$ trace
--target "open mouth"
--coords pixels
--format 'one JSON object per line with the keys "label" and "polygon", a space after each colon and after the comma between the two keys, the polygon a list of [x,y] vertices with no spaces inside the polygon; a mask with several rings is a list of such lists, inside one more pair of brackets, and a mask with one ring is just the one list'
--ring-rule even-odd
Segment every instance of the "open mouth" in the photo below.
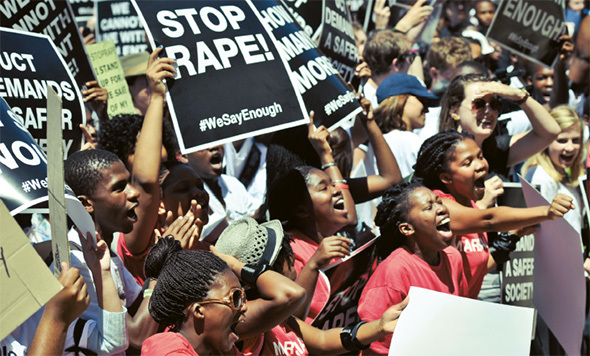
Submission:
{"label": "open mouth", "polygon": [[562,161],[566,163],[571,164],[573,161],[575,157],[575,154],[571,153],[573,154],[562,154],[559,156]]}
{"label": "open mouth", "polygon": [[343,198],[339,198],[334,205],[334,209],[337,210],[345,210],[344,202]]}
{"label": "open mouth", "polygon": [[218,153],[216,153],[211,157],[210,162],[210,163],[213,169],[221,171],[222,167],[222,156]]}
{"label": "open mouth", "polygon": [[452,237],[452,232],[450,226],[450,219],[449,217],[445,217],[437,224],[436,228],[439,233],[444,237],[448,238]]}
{"label": "open mouth", "polygon": [[128,210],[126,214],[128,218],[134,222],[137,222],[138,218],[137,215],[135,211],[135,207],[129,210]]}
{"label": "open mouth", "polygon": [[494,127],[494,122],[491,120],[487,119],[483,119],[480,123],[481,128],[490,129]]}
{"label": "open mouth", "polygon": [[233,323],[230,327],[231,332],[234,334],[239,338],[239,336],[236,331],[237,325],[238,325],[240,321],[236,321],[238,322]]}
{"label": "open mouth", "polygon": [[485,175],[479,178],[474,181],[474,187],[477,189],[485,189],[485,183],[486,177]]}

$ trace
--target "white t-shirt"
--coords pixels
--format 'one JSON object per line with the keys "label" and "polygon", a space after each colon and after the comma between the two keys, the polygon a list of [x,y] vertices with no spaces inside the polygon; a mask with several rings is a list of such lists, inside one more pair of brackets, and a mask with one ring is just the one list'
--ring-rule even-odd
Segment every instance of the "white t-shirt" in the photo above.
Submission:
{"label": "white t-shirt", "polygon": [[581,232],[583,224],[583,218],[584,204],[579,189],[567,186],[554,180],[541,166],[536,166],[530,168],[527,172],[525,178],[532,184],[540,184],[540,192],[543,197],[550,202],[552,201],[556,194],[560,193],[572,197],[575,209],[568,211],[564,216],[565,220],[581,235]]}
{"label": "white t-shirt", "polygon": [[[418,135],[410,131],[393,130],[383,135],[396,159],[399,168],[402,176],[404,178],[408,176],[414,171],[413,166],[416,162],[418,152],[422,144],[422,141]],[[375,169],[377,172],[376,160],[375,162]]]}
{"label": "white t-shirt", "polygon": [[236,151],[233,143],[229,143],[225,144],[224,155],[224,159],[226,170],[226,174],[233,177],[238,178],[242,172],[252,148],[254,145],[260,152],[260,162],[257,171],[252,180],[246,189],[250,195],[260,202],[264,202],[266,191],[266,157],[268,149],[266,146],[255,141],[254,138],[249,138],[244,141],[239,151]]}
{"label": "white t-shirt", "polygon": [[254,214],[260,206],[261,202],[251,196],[243,185],[238,179],[223,173],[218,179],[218,183],[221,189],[221,193],[226,205],[225,209],[222,203],[218,200],[208,184],[204,184],[205,189],[209,195],[209,206],[213,213],[209,218],[208,224],[204,226],[201,240],[205,239],[210,242],[214,242],[221,232],[216,229],[217,225],[230,223],[243,217],[250,216]]}

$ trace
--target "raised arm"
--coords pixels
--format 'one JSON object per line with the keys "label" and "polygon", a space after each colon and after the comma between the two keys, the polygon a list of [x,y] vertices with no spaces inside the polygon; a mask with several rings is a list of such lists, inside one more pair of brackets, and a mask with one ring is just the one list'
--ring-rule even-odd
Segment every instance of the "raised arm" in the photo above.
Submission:
{"label": "raised arm", "polygon": [[571,197],[563,194],[557,194],[549,206],[541,206],[529,208],[515,208],[502,206],[486,209],[477,209],[466,207],[453,200],[446,198],[442,199],[450,214],[452,232],[456,235],[493,231],[505,231],[514,230],[529,226],[534,225],[547,220],[555,220],[561,217],[570,210],[574,208]]}
{"label": "raised arm", "polygon": [[59,282],[65,287],[47,303],[41,319],[39,323],[27,355],[33,356],[52,355],[62,354],[64,350],[64,345],[68,328],[71,323],[82,314],[89,304],[90,298],[87,292],[87,288],[82,277],[77,268],[68,268],[67,263],[63,262]]}
{"label": "raised arm", "polygon": [[[312,145],[318,154],[322,165],[322,170],[328,174],[333,184],[338,185],[346,185],[346,184],[340,170],[336,164],[332,154],[332,150],[328,142],[329,132],[325,126],[323,125],[316,129],[313,121],[314,113],[310,111],[310,122],[308,126],[309,130],[308,137]],[[349,189],[341,189],[343,195],[345,208],[348,212],[347,217],[348,225],[356,226],[357,218],[355,204]]]}
{"label": "raised arm", "polygon": [[396,160],[380,129],[374,119],[373,110],[370,101],[363,97],[360,101],[365,113],[359,115],[360,120],[366,132],[370,142],[372,144],[379,172],[379,175],[372,175],[367,177],[369,197],[365,200],[370,200],[383,194],[384,191],[403,180]]}
{"label": "raised arm", "polygon": [[[247,302],[246,320],[237,326],[236,330],[241,340],[258,335],[271,329],[285,320],[296,310],[303,301],[305,297],[305,290],[293,281],[277,272],[271,270],[261,273],[256,280],[256,288],[261,297]],[[230,267],[233,272],[242,280],[242,270],[246,264],[231,256],[221,253],[211,245],[211,251],[224,260]]]}
{"label": "raised arm", "polygon": [[568,66],[568,60],[574,49],[573,38],[567,35],[562,35],[559,39],[562,44],[559,57],[553,68],[554,70],[553,81],[554,83],[550,98],[549,108],[553,108],[559,105],[568,104],[569,100],[569,81],[566,73]]}
{"label": "raised arm", "polygon": [[130,253],[139,255],[147,250],[154,240],[153,231],[157,221],[160,198],[159,177],[162,143],[163,119],[166,87],[162,80],[166,78],[173,78],[174,69],[172,65],[173,59],[158,57],[162,50],[162,46],[153,51],[149,58],[146,74],[151,91],[150,101],[137,142],[131,178],[132,185],[140,191],[139,205],[136,211],[138,218],[138,222],[131,233],[125,235],[125,243]]}
{"label": "raised arm", "polygon": [[492,94],[495,94],[518,102],[530,121],[533,129],[522,136],[513,136],[511,140],[507,166],[511,166],[524,160],[541,151],[551,143],[561,131],[559,126],[544,107],[525,92],[498,82],[489,82],[482,85],[478,90],[475,97],[481,97]]}

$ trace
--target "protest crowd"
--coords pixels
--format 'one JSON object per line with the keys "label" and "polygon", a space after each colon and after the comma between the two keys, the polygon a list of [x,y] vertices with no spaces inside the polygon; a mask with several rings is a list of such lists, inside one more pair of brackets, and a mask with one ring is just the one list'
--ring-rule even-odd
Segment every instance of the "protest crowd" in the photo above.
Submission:
{"label": "protest crowd", "polygon": [[[67,190],[93,222],[95,234],[83,230],[68,205],[67,229],[62,234],[69,244],[69,264],[52,256],[53,218],[48,209],[8,209],[35,250],[63,286],[1,336],[0,355],[339,355],[403,354],[404,341],[411,350],[449,350],[462,355],[496,354],[521,344],[528,355],[588,355],[590,351],[590,234],[588,213],[590,54],[589,0],[544,1],[490,0],[389,1],[381,0],[239,1],[88,1],[94,12],[74,25],[83,60],[64,59],[75,51],[53,46],[72,83],[51,77],[57,69],[42,70],[41,57],[15,53],[8,36],[32,23],[30,11],[38,17],[63,4],[50,29],[72,21],[82,1],[33,1],[34,11],[15,0],[0,0],[0,96],[4,102],[0,122],[0,175],[5,205],[25,187],[24,176],[11,183],[7,173],[21,169],[6,147],[16,148],[6,122],[25,132],[29,128],[37,150],[46,150],[48,117],[30,119],[27,108],[37,97],[33,84],[18,98],[13,72],[30,72],[23,83],[43,82],[57,90],[63,101],[64,179]],[[487,319],[493,312],[472,315],[474,325],[485,327],[475,348],[448,325],[465,321],[444,319],[436,332],[449,341],[437,344],[421,326],[403,334],[419,316],[418,287],[456,297],[451,300],[524,309],[532,316],[524,332],[507,336]],[[540,282],[553,273],[560,284],[546,292]],[[20,306],[1,301],[0,324],[7,309],[18,315]],[[79,82],[84,59],[96,76]],[[37,161],[50,172],[55,155]],[[443,312],[438,299],[429,299],[435,315]],[[134,41],[116,41],[116,28]],[[567,315],[560,325],[548,309]],[[1,226],[2,246],[13,237]],[[56,42],[58,35],[28,28]],[[16,275],[8,264],[5,282]],[[25,16],[18,23],[17,2]],[[100,15],[101,3],[112,13]],[[109,54],[116,64],[100,60]],[[69,103],[83,107],[78,115]],[[519,319],[503,316],[507,325]],[[531,193],[539,203],[530,204]]]}

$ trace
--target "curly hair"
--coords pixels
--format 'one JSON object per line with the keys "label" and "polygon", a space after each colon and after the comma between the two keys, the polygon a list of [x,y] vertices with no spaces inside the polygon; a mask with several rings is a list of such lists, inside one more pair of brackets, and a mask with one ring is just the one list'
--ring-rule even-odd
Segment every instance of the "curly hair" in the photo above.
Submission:
{"label": "curly hair", "polygon": [[453,129],[457,129],[459,124],[459,120],[454,120],[451,116],[451,112],[454,108],[458,107],[465,98],[465,88],[470,84],[480,82],[488,82],[492,80],[485,74],[477,74],[473,73],[458,76],[452,80],[441,100],[441,107],[439,129],[440,132]]}
{"label": "curly hair", "polygon": [[224,261],[209,251],[191,251],[182,249],[180,242],[170,237],[160,239],[148,254],[145,263],[145,273],[147,278],[154,278],[158,280],[150,299],[148,308],[151,315],[156,322],[168,326],[173,331],[178,332],[185,320],[185,309],[193,303],[201,301],[206,298],[211,287],[218,276],[226,271],[231,271]]}
{"label": "curly hair", "polygon": [[449,167],[449,162],[452,158],[454,154],[456,145],[467,138],[474,137],[467,133],[460,133],[454,130],[448,130],[437,134],[424,141],[419,151],[414,169],[414,177],[420,179],[425,186],[433,190],[436,189],[446,191],[446,186],[440,181],[440,174],[448,171]]}
{"label": "curly hair", "polygon": [[407,221],[407,214],[411,208],[409,198],[412,192],[417,188],[424,186],[420,180],[416,180],[411,182],[402,182],[388,189],[383,195],[381,203],[378,205],[375,220],[376,225],[380,228],[381,235],[379,242],[378,250],[381,257],[384,258],[396,249],[404,245],[405,239],[399,229],[399,225]]}
{"label": "curly hair", "polygon": [[121,160],[116,155],[109,151],[97,149],[91,150],[84,150],[76,152],[68,157],[64,164],[65,181],[76,195],[85,195],[91,197],[94,193],[99,182],[102,180],[104,171],[108,169],[116,162]]}
{"label": "curly hair", "polygon": [[[144,117],[136,114],[122,114],[114,117],[110,120],[101,123],[98,134],[98,147],[102,149],[110,151],[114,153],[125,163],[128,161],[128,157],[135,152],[136,143],[143,124]],[[178,146],[172,126],[167,120],[163,120],[163,131],[162,142],[168,154],[168,160],[174,160],[178,150]]]}

